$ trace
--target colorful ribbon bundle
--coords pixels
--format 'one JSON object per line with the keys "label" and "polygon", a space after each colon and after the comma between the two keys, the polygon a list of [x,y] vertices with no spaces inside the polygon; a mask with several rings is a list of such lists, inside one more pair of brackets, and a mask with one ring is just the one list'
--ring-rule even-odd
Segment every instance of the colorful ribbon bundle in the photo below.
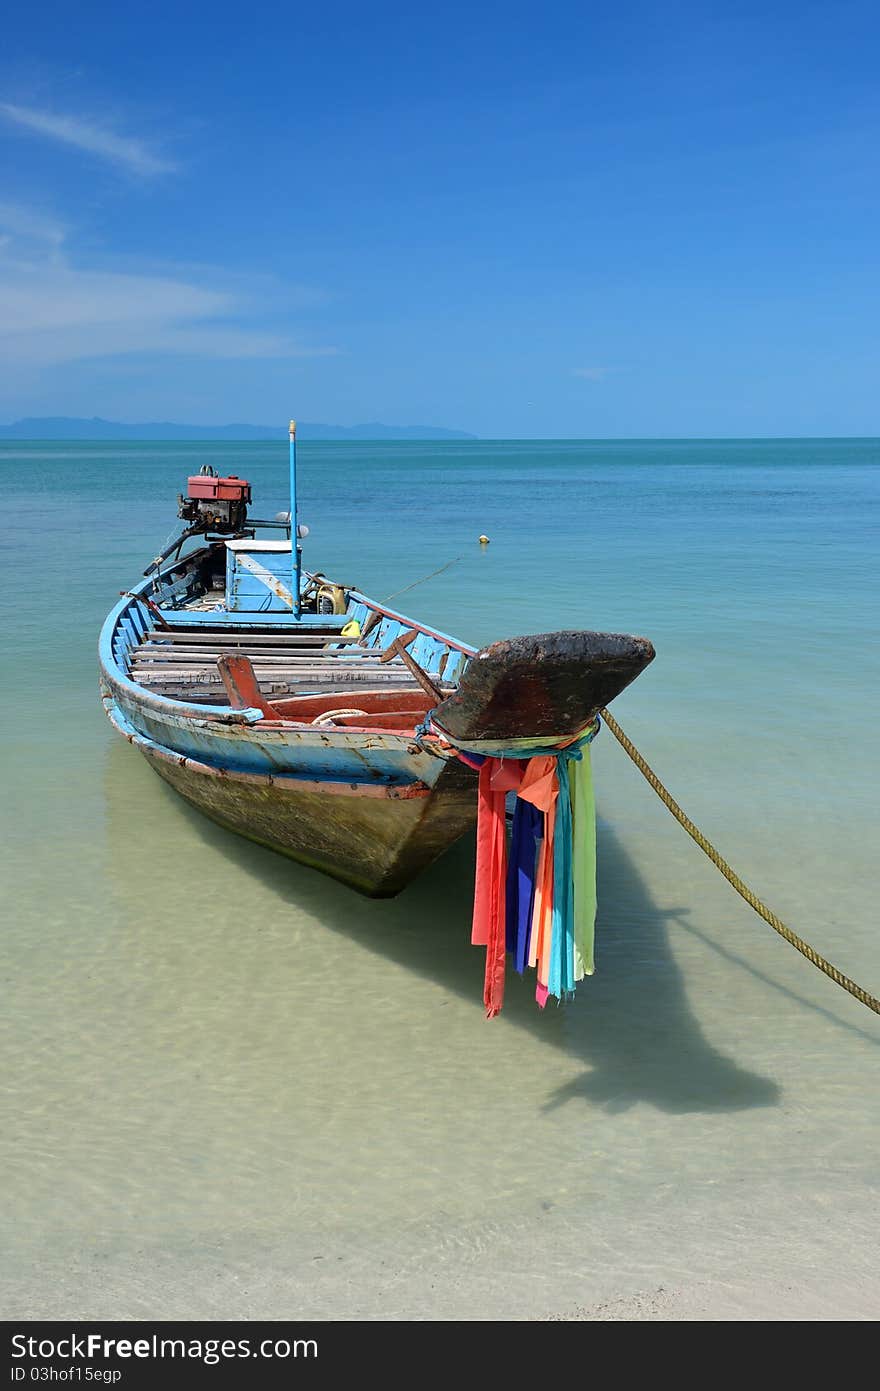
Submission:
{"label": "colorful ribbon bundle", "polygon": [[[577,981],[593,973],[596,900],[595,808],[589,746],[601,727],[598,719],[563,749],[552,745],[495,749],[490,757],[449,743],[444,731],[432,725],[430,730],[466,764],[479,770],[477,852],[472,944],[486,946],[484,1001],[490,1019],[500,1012],[503,1001],[507,952],[512,955],[515,968],[521,975],[528,964],[537,970],[536,1000],[543,1009],[549,994],[561,1000],[571,997]],[[512,791],[516,797],[509,854],[506,831],[506,797]]]}

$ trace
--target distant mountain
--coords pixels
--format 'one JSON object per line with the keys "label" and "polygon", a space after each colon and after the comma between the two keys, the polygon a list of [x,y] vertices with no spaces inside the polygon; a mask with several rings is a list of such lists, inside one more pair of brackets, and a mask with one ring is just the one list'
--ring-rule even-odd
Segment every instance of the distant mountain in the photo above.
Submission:
{"label": "distant mountain", "polygon": [[[175,441],[218,440],[241,441],[283,440],[286,435],[286,422],[274,427],[237,424],[218,426],[185,425],[167,422],[133,424],[108,421],[98,417],[90,418],[47,417],[21,419],[9,425],[0,425],[0,440],[158,440]],[[478,438],[465,432],[426,426],[391,426],[375,422],[348,427],[298,421],[298,438],[305,440],[348,440],[377,441],[404,440],[468,440]]]}

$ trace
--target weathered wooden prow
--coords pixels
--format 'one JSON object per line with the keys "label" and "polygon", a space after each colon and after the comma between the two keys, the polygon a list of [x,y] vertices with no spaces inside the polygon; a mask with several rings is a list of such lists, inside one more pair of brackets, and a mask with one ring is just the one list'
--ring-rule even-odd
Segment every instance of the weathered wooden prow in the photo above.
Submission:
{"label": "weathered wooden prow", "polygon": [[268,718],[276,720],[284,717],[264,697],[250,659],[247,655],[223,655],[217,658],[217,664],[231,707],[235,709],[257,708]]}
{"label": "weathered wooden prow", "polygon": [[434,711],[435,722],[455,739],[506,739],[573,735],[585,727],[602,707],[620,693],[654,659],[654,646],[645,638],[631,635],[576,631],[564,631],[515,638],[494,643],[473,656],[458,687]]}

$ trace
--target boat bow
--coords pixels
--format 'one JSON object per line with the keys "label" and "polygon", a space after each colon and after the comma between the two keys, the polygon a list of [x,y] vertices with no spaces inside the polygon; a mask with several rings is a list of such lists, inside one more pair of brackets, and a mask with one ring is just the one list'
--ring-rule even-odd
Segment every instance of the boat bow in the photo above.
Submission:
{"label": "boat bow", "polygon": [[645,637],[584,631],[562,631],[500,640],[479,651],[469,662],[455,691],[435,707],[431,720],[453,741],[571,738],[590,724],[597,712],[626,688],[655,657],[653,645]]}

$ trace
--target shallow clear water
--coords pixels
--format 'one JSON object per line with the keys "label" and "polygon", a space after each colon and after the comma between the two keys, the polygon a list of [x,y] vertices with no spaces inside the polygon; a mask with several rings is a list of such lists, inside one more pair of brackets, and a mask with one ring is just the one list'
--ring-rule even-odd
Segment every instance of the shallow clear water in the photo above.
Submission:
{"label": "shallow clear water", "polygon": [[[878,1020],[810,967],[750,912],[675,824],[605,730],[594,754],[601,823],[598,969],[571,1007],[540,1012],[515,979],[499,1021],[482,1018],[480,953],[468,946],[472,850],[462,843],[398,900],[377,904],[221,831],[186,807],[109,728],[97,699],[95,646],[102,617],[173,530],[177,491],[203,461],[251,478],[260,516],[286,505],[286,447],[270,445],[0,444],[5,523],[2,537],[4,966],[4,1310],[10,1315],[101,1316],[545,1317],[677,1285],[717,1286],[732,1304],[776,1268],[809,1317],[866,1316],[876,1283],[871,1204],[876,1180]],[[877,722],[878,441],[302,444],[300,517],[310,525],[306,562],[382,597],[459,555],[457,565],[398,599],[405,610],[471,642],[567,625],[645,632],[658,659],[614,707],[618,718],[696,822],[785,920],[875,994],[880,986],[876,903],[879,749]]]}

